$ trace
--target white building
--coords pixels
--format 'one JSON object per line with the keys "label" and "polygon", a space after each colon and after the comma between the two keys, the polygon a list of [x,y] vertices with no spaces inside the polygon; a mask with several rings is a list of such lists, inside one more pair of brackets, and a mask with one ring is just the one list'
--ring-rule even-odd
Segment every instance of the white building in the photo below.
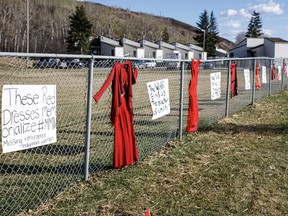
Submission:
{"label": "white building", "polygon": [[145,54],[144,53],[144,49],[142,48],[140,43],[126,38],[122,38],[122,40],[120,42],[124,49],[124,56],[135,57],[140,58],[144,58]]}
{"label": "white building", "polygon": [[159,44],[148,41],[143,39],[143,40],[140,41],[141,46],[144,50],[144,54],[145,58],[153,58],[162,59],[163,57],[163,50],[161,49],[160,48]]}
{"label": "white building", "polygon": [[202,57],[203,48],[196,45],[189,43],[191,44],[187,44],[188,48],[189,46],[192,52],[193,52],[193,56],[191,56],[191,60],[192,58],[197,59],[201,59]]}
{"label": "white building", "polygon": [[180,59],[178,55],[179,55],[179,52],[177,52],[176,47],[173,45],[162,41],[158,41],[156,42],[159,46],[159,47],[163,52],[163,57],[161,58],[166,59]]}
{"label": "white building", "polygon": [[91,51],[93,55],[113,56],[119,57],[123,57],[124,55],[124,51],[123,46],[121,46],[119,41],[115,40],[102,36],[99,37],[91,41]]}
{"label": "white building", "polygon": [[268,57],[274,58],[281,57],[287,58],[288,56],[288,41],[284,40],[280,38],[246,38],[246,39],[240,42],[236,47],[229,51],[229,56],[232,57]]}
{"label": "white building", "polygon": [[187,59],[192,60],[190,59],[194,58],[194,53],[191,49],[190,46],[184,45],[180,43],[176,42],[174,43],[173,44],[178,52],[179,52],[179,57],[182,59]]}

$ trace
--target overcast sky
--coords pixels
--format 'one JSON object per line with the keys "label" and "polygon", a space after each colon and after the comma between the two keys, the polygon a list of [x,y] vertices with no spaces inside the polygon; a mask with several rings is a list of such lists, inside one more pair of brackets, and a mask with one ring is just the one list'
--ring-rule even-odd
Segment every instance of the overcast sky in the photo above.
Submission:
{"label": "overcast sky", "polygon": [[212,10],[217,20],[219,32],[220,36],[228,39],[234,42],[237,34],[242,31],[246,31],[251,17],[251,13],[255,10],[259,12],[263,22],[263,26],[262,29],[267,36],[274,37],[279,37],[288,40],[288,0],[237,0],[239,1],[231,0],[204,0],[200,1],[186,0],[180,0],[176,1],[172,0],[87,0],[91,2],[96,2],[104,5],[118,7],[125,9],[129,9],[132,11],[143,12],[155,15],[173,18],[195,26],[199,19],[200,14],[206,9],[210,15]]}

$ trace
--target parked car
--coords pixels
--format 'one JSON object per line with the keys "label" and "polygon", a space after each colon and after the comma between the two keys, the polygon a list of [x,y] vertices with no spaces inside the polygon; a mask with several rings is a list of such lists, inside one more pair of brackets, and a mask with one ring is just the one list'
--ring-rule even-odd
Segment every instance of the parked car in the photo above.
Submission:
{"label": "parked car", "polygon": [[61,64],[61,63],[60,59],[51,58],[49,59],[45,58],[41,58],[40,60],[39,58],[39,61],[34,62],[33,65],[34,68],[59,68]]}
{"label": "parked car", "polygon": [[170,69],[171,70],[172,69],[173,70],[181,68],[180,67],[180,62],[176,62],[175,61],[171,62],[167,62],[166,65],[166,69]]}
{"label": "parked car", "polygon": [[95,59],[94,62],[94,67],[101,68],[112,68],[116,62],[116,60],[108,59]]}
{"label": "parked car", "polygon": [[215,65],[212,63],[208,62],[204,62],[201,66],[202,69],[215,69]]}
{"label": "parked car", "polygon": [[143,65],[144,61],[140,60],[138,61],[132,61],[132,65],[133,67],[137,67],[139,69],[144,69],[145,67],[144,63]]}
{"label": "parked car", "polygon": [[77,69],[85,67],[85,62],[84,64],[81,60],[80,62],[80,59],[70,59],[66,61],[66,68],[75,68]]}
{"label": "parked car", "polygon": [[144,68],[151,68],[152,69],[156,67],[156,62],[154,61],[145,61],[141,64],[143,64]]}

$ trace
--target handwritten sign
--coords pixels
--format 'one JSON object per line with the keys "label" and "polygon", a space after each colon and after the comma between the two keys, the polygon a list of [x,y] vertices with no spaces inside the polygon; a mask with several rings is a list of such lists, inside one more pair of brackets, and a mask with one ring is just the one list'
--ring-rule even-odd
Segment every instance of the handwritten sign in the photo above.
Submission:
{"label": "handwritten sign", "polygon": [[211,73],[210,76],[211,92],[211,100],[213,100],[217,99],[221,97],[221,72],[217,72],[215,73]]}
{"label": "handwritten sign", "polygon": [[3,153],[12,152],[27,149],[52,143],[57,142],[56,133],[56,85],[4,85],[2,91],[2,147]]}
{"label": "handwritten sign", "polygon": [[162,79],[164,80],[160,80],[147,83],[147,87],[150,101],[153,113],[153,117],[152,118],[153,120],[161,117],[170,113],[170,107],[169,90],[169,86],[168,79]]}
{"label": "handwritten sign", "polygon": [[267,83],[267,79],[266,68],[265,66],[262,66],[262,83]]}
{"label": "handwritten sign", "polygon": [[278,77],[277,75],[278,80],[281,80],[281,66],[278,66]]}
{"label": "handwritten sign", "polygon": [[244,74],[245,86],[245,90],[250,90],[251,89],[250,80],[250,70],[248,69],[244,69]]}
{"label": "handwritten sign", "polygon": [[288,78],[287,68],[287,64],[285,62],[284,67],[284,72],[287,76]]}

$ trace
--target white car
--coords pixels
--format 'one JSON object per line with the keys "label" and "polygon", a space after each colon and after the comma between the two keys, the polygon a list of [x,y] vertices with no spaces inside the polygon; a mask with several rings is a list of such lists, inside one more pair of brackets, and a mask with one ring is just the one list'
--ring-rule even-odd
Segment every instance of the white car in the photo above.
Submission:
{"label": "white car", "polygon": [[155,68],[156,66],[156,62],[154,61],[146,61],[141,64],[146,68]]}

